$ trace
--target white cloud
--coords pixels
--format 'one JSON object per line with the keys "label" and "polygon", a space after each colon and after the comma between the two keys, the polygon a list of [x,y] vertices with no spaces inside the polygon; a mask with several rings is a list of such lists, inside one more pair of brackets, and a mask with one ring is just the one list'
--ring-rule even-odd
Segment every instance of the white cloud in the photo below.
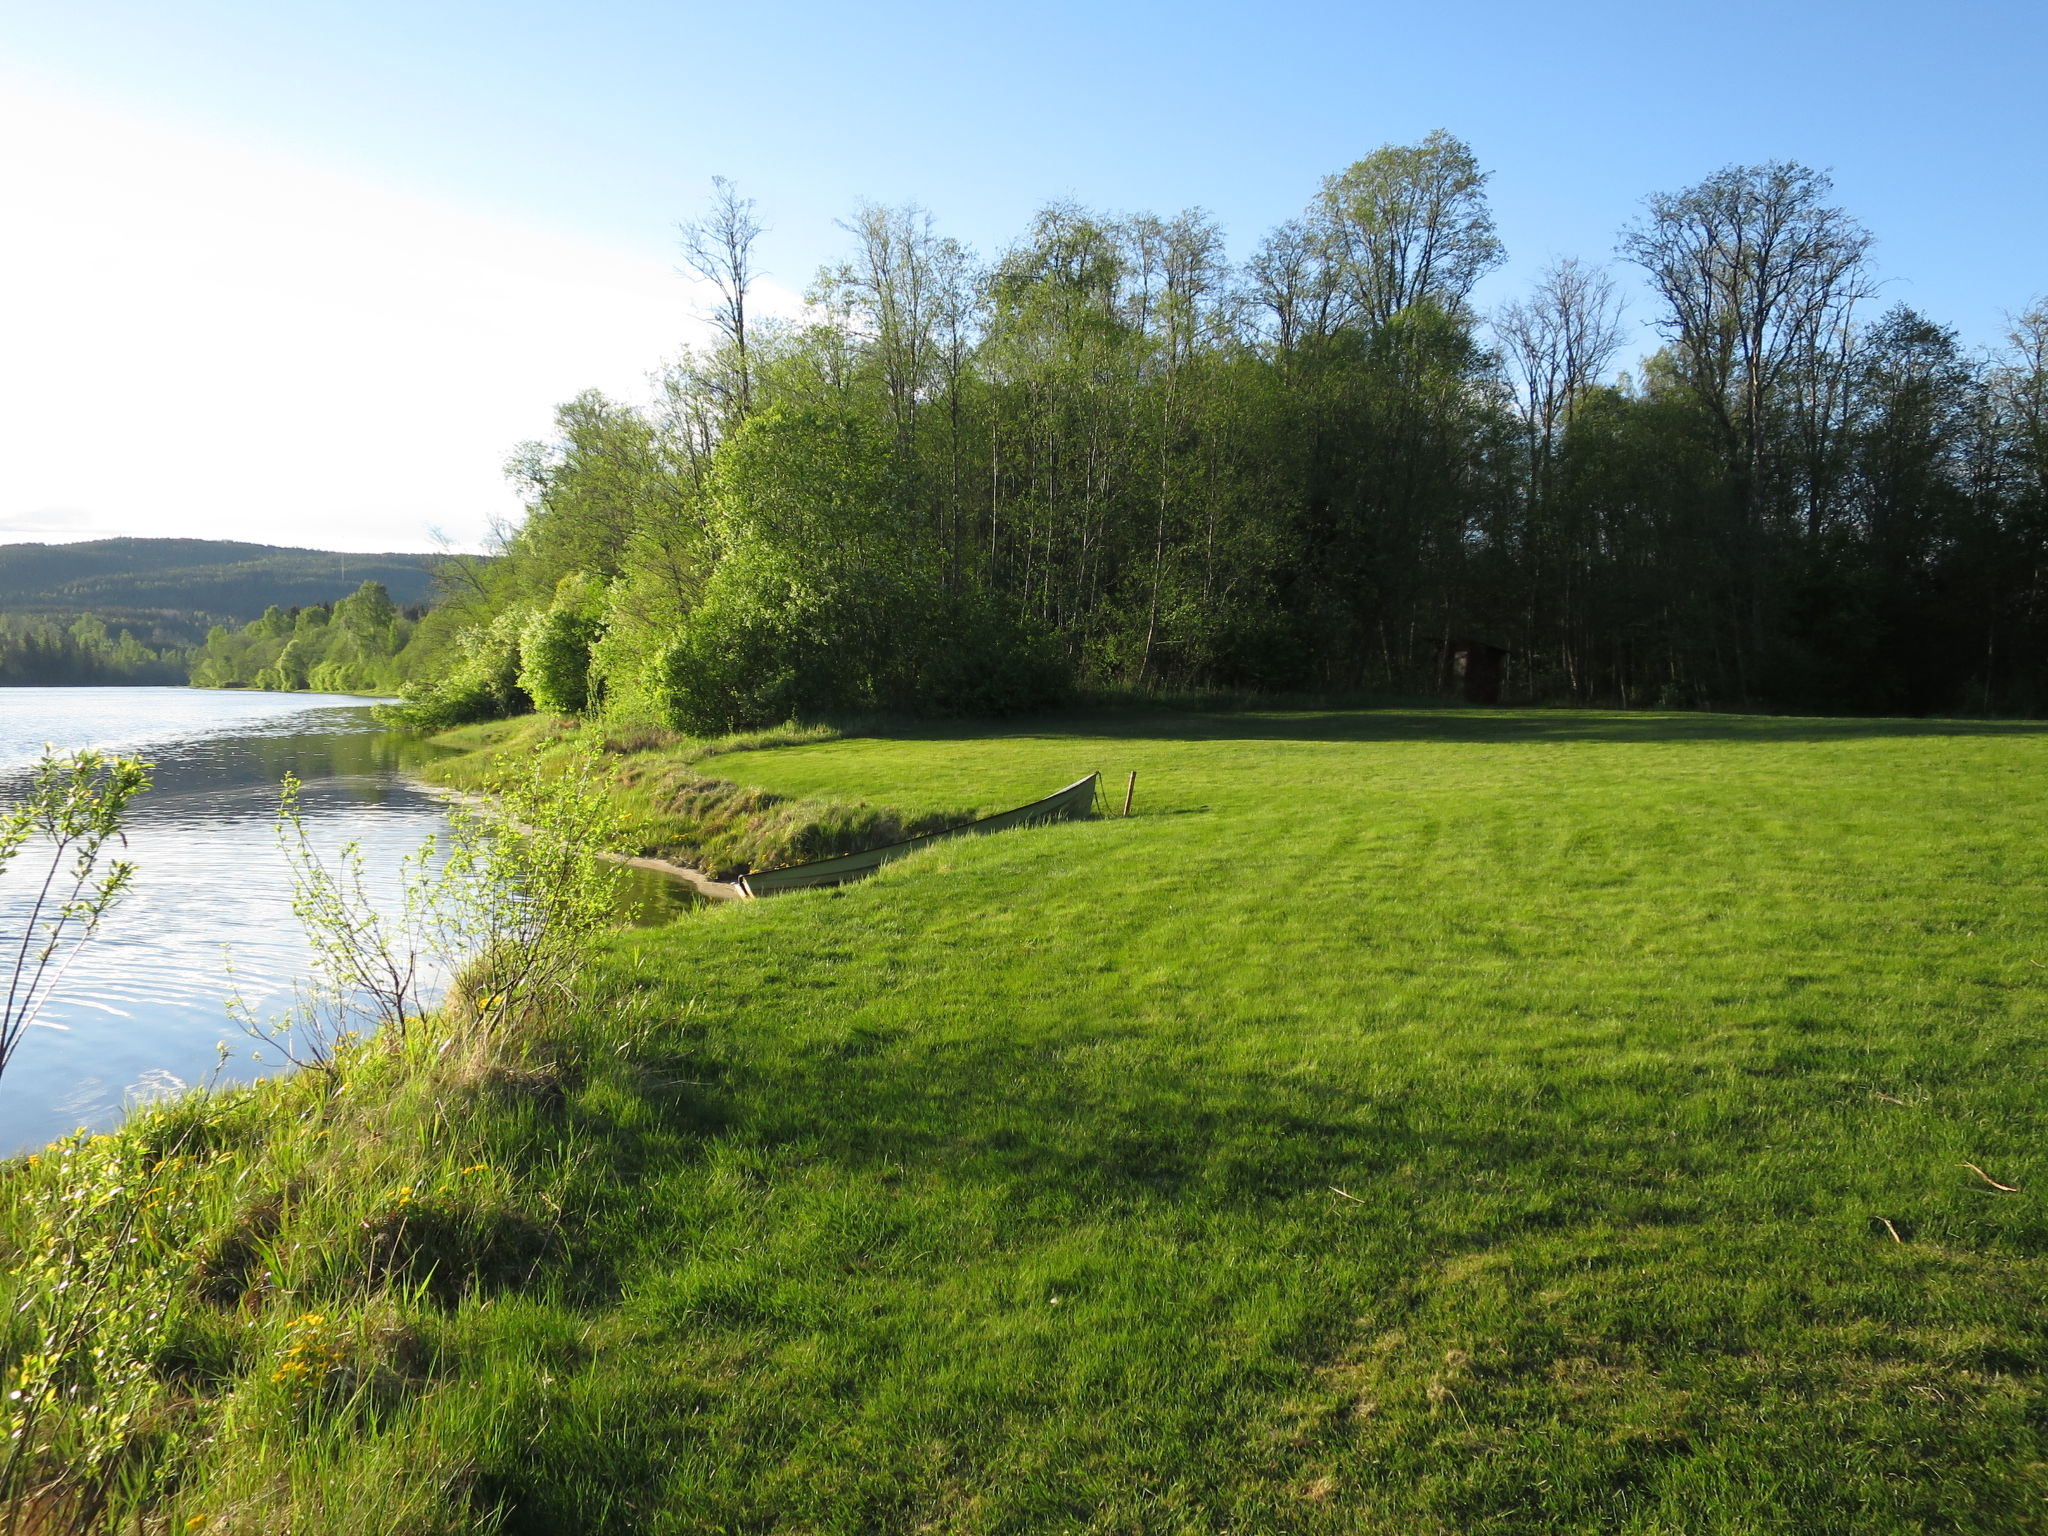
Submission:
{"label": "white cloud", "polygon": [[433,526],[467,543],[518,506],[498,471],[516,441],[547,433],[552,406],[585,387],[639,400],[649,372],[700,331],[692,290],[667,261],[442,207],[393,189],[44,94],[0,92],[0,540],[125,534],[230,537],[343,549],[424,547]]}

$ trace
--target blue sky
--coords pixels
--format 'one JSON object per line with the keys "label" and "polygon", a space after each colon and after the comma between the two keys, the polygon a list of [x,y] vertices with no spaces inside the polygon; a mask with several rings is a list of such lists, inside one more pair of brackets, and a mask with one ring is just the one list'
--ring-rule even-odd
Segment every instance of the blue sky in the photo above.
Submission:
{"label": "blue sky", "polygon": [[[1873,230],[1888,301],[1910,302],[1980,346],[1998,342],[2004,314],[2048,290],[2048,112],[2042,104],[2048,6],[2018,3],[1623,5],[936,6],[541,4],[15,3],[0,44],[0,92],[16,101],[7,136],[43,169],[36,198],[11,200],[47,251],[30,287],[56,315],[92,308],[95,288],[160,269],[225,271],[267,258],[261,208],[299,198],[299,236],[273,253],[301,279],[267,278],[259,325],[220,282],[208,326],[160,338],[146,316],[176,305],[176,289],[109,298],[144,312],[77,336],[44,317],[64,400],[95,389],[84,361],[169,382],[200,352],[204,388],[153,390],[163,429],[125,480],[119,432],[100,435],[100,478],[68,499],[59,449],[70,443],[44,386],[0,385],[0,430],[48,444],[50,460],[0,487],[0,535],[245,531],[292,505],[306,542],[418,545],[430,520],[465,539],[511,506],[494,473],[513,440],[543,430],[551,403],[588,383],[627,393],[688,333],[689,288],[671,275],[674,222],[695,210],[713,173],[734,177],[768,218],[767,267],[791,291],[839,249],[833,223],[858,197],[924,203],[947,230],[992,253],[1049,197],[1070,196],[1107,210],[1209,208],[1240,252],[1307,201],[1319,178],[1380,145],[1445,127],[1475,147],[1512,260],[1480,297],[1509,298],[1554,253],[1604,258],[1643,199],[1733,162],[1787,157],[1832,170],[1838,199]],[[152,217],[123,222],[120,204],[191,176],[205,181]],[[234,395],[248,426],[241,455],[220,452],[221,395]],[[319,383],[320,412],[286,411],[297,356]],[[418,383],[375,413],[379,360]],[[78,249],[89,236],[119,243],[123,263],[104,271]],[[439,447],[421,417],[455,395],[451,418]],[[472,304],[477,263],[491,266],[494,306]],[[300,352],[277,339],[304,324]]]}

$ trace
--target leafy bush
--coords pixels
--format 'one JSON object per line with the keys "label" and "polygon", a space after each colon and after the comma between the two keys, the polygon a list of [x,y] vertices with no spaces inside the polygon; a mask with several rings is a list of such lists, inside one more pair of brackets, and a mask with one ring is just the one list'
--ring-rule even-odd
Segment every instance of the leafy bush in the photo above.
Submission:
{"label": "leafy bush", "polygon": [[759,729],[831,706],[852,680],[842,677],[838,690],[833,687],[821,645],[787,614],[713,601],[698,609],[657,659],[656,670],[664,723],[676,730],[703,737]]}
{"label": "leafy bush", "polygon": [[401,705],[379,707],[379,718],[398,728],[427,735],[456,726],[520,714],[532,708],[532,700],[520,683],[520,636],[527,614],[515,609],[500,614],[488,625],[469,632],[462,646],[464,658],[447,676],[420,692],[409,692]]}
{"label": "leafy bush", "polygon": [[598,633],[598,624],[578,614],[558,607],[536,616],[521,632],[519,685],[539,709],[559,715],[581,714],[589,702],[589,675],[592,644]]}
{"label": "leafy bush", "polygon": [[47,849],[39,871],[30,875],[27,901],[11,913],[19,928],[0,937],[0,948],[9,962],[9,983],[0,997],[0,1074],[4,1070],[79,949],[95,936],[107,911],[129,886],[134,866],[109,854],[113,845],[126,846],[124,823],[131,801],[150,787],[149,763],[87,749],[65,754],[46,750],[30,772],[24,794],[0,816],[0,874],[32,843]]}
{"label": "leafy bush", "polygon": [[748,593],[722,570],[711,592],[656,662],[665,724],[699,737],[757,730],[820,714],[880,711],[933,715],[998,716],[1054,707],[1072,691],[1072,668],[1057,642],[985,594],[839,593],[829,596],[775,591],[764,582]]}
{"label": "leafy bush", "polygon": [[928,622],[920,648],[919,665],[911,695],[921,713],[977,717],[1003,716],[1057,707],[1070,696],[1073,684],[1072,666],[1056,638],[1021,619],[987,594],[973,594],[946,604]]}

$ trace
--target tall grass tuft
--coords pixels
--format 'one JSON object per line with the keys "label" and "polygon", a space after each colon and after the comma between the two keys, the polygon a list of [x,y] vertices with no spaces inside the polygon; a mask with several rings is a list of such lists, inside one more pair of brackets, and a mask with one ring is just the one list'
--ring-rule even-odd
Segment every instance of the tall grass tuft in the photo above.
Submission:
{"label": "tall grass tuft", "polygon": [[[380,918],[351,855],[313,859],[288,786],[281,824],[318,961],[319,1030],[284,1030],[312,1071],[140,1108],[109,1135],[80,1135],[0,1167],[0,1433],[0,1536],[69,1536],[98,1531],[392,1533],[425,1536],[492,1530],[498,1518],[493,1490],[533,1420],[533,1384],[472,1363],[501,1360],[553,1313],[506,1302],[542,1292],[569,1244],[583,1166],[559,1145],[560,1081],[577,1073],[579,1048],[558,1022],[588,936],[609,921],[611,877],[594,852],[611,835],[590,762],[525,763],[505,771],[492,806],[458,813],[448,838],[413,861],[394,918]],[[438,965],[458,972],[447,1001],[429,1007],[427,983]]]}

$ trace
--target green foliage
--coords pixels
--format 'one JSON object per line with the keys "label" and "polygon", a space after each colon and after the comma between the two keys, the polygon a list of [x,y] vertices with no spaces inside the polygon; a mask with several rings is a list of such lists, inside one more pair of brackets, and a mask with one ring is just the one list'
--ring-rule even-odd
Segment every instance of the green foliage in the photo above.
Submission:
{"label": "green foliage", "polygon": [[600,784],[601,749],[595,737],[577,737],[544,760],[538,753],[494,759],[492,771],[473,783],[487,799],[449,807],[446,838],[430,837],[402,862],[397,902],[381,901],[365,884],[360,845],[350,841],[331,857],[318,851],[299,816],[299,781],[287,774],[280,802],[278,836],[292,874],[293,908],[312,948],[313,974],[289,1015],[265,1025],[236,1006],[246,1028],[298,1067],[328,1070],[352,1043],[375,1036],[401,1047],[408,1032],[427,1023],[430,997],[441,979],[464,970],[458,1007],[492,1028],[556,1000],[574,973],[583,942],[612,916],[615,882],[598,855],[618,842],[617,818]]}
{"label": "green foliage", "polygon": [[58,616],[35,614],[0,614],[0,686],[45,685],[167,684],[184,681],[187,664],[185,647],[153,625],[144,630],[155,644],[146,644],[125,626],[114,637],[106,620],[90,614],[64,622]]}
{"label": "green foliage", "polygon": [[716,734],[753,728],[816,708],[835,691],[835,682],[801,613],[764,614],[741,598],[726,604],[713,599],[697,609],[656,660],[656,673],[663,700],[662,722],[672,729],[687,733]]}
{"label": "green foliage", "polygon": [[567,1005],[589,939],[613,919],[616,882],[599,854],[615,849],[622,836],[618,810],[608,796],[609,767],[596,732],[581,732],[561,751],[502,766],[486,780],[485,804],[451,809],[447,858],[434,906],[445,943],[472,960],[462,984],[465,1003],[489,1027],[536,1019]]}
{"label": "green foliage", "polygon": [[372,693],[393,691],[400,678],[398,658],[413,633],[413,623],[402,616],[382,583],[370,579],[330,608],[317,604],[289,611],[274,604],[238,630],[216,625],[194,658],[190,673],[194,687],[251,687],[264,690]]}
{"label": "green foliage", "polygon": [[[365,1013],[368,1028],[327,1034],[308,1073],[138,1109],[114,1135],[78,1135],[0,1168],[0,1234],[11,1260],[0,1280],[0,1518],[23,1530],[85,1534],[108,1529],[465,1532],[497,1518],[478,1479],[506,1476],[534,1422],[536,1378],[566,1360],[547,1305],[506,1294],[564,1253],[564,1208],[586,1206],[580,1161],[553,1155],[563,1080],[576,1054],[561,1037],[561,1008],[595,931],[610,920],[613,883],[593,852],[609,835],[609,809],[576,759],[513,775],[497,808],[459,817],[449,845],[415,859],[397,922],[378,917],[347,854],[335,868],[313,858],[287,801],[286,842],[297,858],[299,902],[328,994]],[[466,962],[458,987],[439,1011],[422,1012],[416,983],[428,959]]]}
{"label": "green foliage", "polygon": [[[1442,131],[1359,158],[1233,270],[1219,229],[1201,212],[1109,218],[1065,202],[1043,208],[1015,243],[981,265],[918,209],[862,206],[845,226],[853,249],[819,274],[802,319],[751,323],[723,265],[726,343],[669,370],[658,402],[642,411],[587,393],[559,409],[556,438],[517,455],[529,514],[469,607],[410,662],[409,681],[434,686],[469,665],[454,637],[506,612],[547,613],[563,578],[585,572],[600,587],[580,710],[613,725],[705,732],[867,712],[989,715],[1041,708],[1072,690],[1253,688],[1419,697],[1460,687],[1450,659],[1458,641],[1498,647],[1511,700],[2032,711],[2048,703],[2048,618],[2027,575],[2048,559],[2042,317],[2021,316],[2005,354],[1972,360],[1924,316],[1868,316],[1867,234],[1829,200],[1826,177],[1796,165],[1734,166],[1650,203],[1622,249],[1651,276],[1668,345],[1617,383],[1614,286],[1588,263],[1564,261],[1488,324],[1470,296],[1503,255],[1472,149]],[[551,708],[576,700],[577,636],[562,618],[539,626],[561,678]],[[496,706],[472,688],[432,719],[476,718]]]}
{"label": "green foliage", "polygon": [[1449,314],[1459,311],[1479,278],[1505,258],[1484,195],[1485,176],[1467,145],[1439,129],[1414,146],[1387,145],[1324,182],[1319,212],[1328,244],[1351,254],[1344,266],[1345,296],[1357,317],[1373,330],[1387,325],[1405,311],[1426,304]]}
{"label": "green foliage", "polygon": [[919,653],[911,660],[914,670],[897,695],[909,711],[944,716],[990,718],[1049,710],[1067,702],[1073,691],[1073,665],[1055,637],[1039,626],[1019,616],[1005,600],[991,593],[943,595],[920,615]]}
{"label": "green foliage", "polygon": [[[519,685],[539,709],[559,715],[581,714],[588,703],[592,646],[601,632],[601,623],[576,610],[572,596],[567,606],[560,598],[555,606],[535,616],[521,631]],[[567,577],[565,584],[577,578]]]}
{"label": "green foliage", "polygon": [[557,442],[524,444],[506,468],[531,497],[529,515],[511,541],[508,591],[524,602],[545,602],[565,579],[588,574],[607,582],[635,568],[659,572],[687,588],[703,524],[692,477],[675,450],[639,413],[588,391],[557,410]]}
{"label": "green foliage", "polygon": [[483,625],[462,633],[455,644],[455,657],[438,680],[422,685],[415,683],[406,689],[403,704],[380,707],[380,718],[399,728],[426,734],[473,722],[502,718],[531,708],[533,702],[520,683],[519,637],[529,616],[517,609],[504,611]]}
{"label": "green foliage", "polygon": [[279,1020],[255,1018],[237,998],[230,1001],[230,1011],[248,1033],[296,1068],[332,1071],[339,1055],[356,1042],[382,1031],[399,1045],[408,1031],[425,1020],[437,972],[460,956],[449,914],[464,893],[460,882],[450,880],[439,840],[430,837],[401,863],[399,901],[391,911],[366,885],[361,845],[351,840],[330,856],[318,850],[300,815],[300,780],[288,772],[283,781],[277,821],[278,842],[291,874],[292,906],[311,951],[311,977],[298,987],[295,1005]]}
{"label": "green foliage", "polygon": [[930,550],[906,531],[911,521],[896,500],[896,467],[883,438],[862,418],[812,409],[774,408],[756,416],[726,445],[719,458],[714,497],[726,554],[695,607],[656,660],[668,726],[702,736],[763,727],[779,720],[877,709],[934,713],[1000,713],[1045,706],[1066,696],[1071,670],[1058,647],[991,594],[947,589]]}
{"label": "green foliage", "polygon": [[137,759],[86,749],[64,754],[45,751],[29,773],[16,802],[0,815],[0,874],[4,874],[28,846],[46,848],[46,858],[29,882],[31,894],[18,910],[19,932],[0,935],[0,966],[8,977],[0,999],[0,1075],[4,1072],[78,950],[95,936],[106,914],[129,885],[135,869],[130,862],[110,855],[112,844],[125,844],[123,826],[133,799],[149,788],[149,765]]}
{"label": "green foliage", "polygon": [[941,715],[996,716],[1054,707],[1071,694],[1071,666],[1055,642],[988,600],[935,598],[880,611],[863,597],[766,607],[736,582],[719,581],[656,662],[665,697],[664,724],[696,736],[759,730],[778,720],[883,711]]}

